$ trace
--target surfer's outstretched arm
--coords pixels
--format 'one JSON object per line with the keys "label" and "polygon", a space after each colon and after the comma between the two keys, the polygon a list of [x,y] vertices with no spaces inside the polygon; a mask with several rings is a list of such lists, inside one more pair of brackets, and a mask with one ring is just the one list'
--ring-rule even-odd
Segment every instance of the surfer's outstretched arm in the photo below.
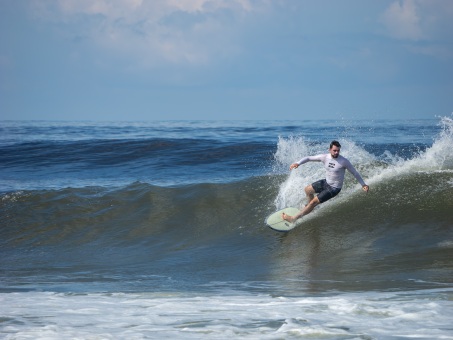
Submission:
{"label": "surfer's outstretched arm", "polygon": [[302,158],[301,160],[290,165],[290,170],[292,170],[298,168],[299,166],[308,162],[315,161],[322,161],[324,155],[317,155],[315,156],[310,156]]}
{"label": "surfer's outstretched arm", "polygon": [[347,159],[345,165],[349,172],[354,175],[354,176],[361,185],[363,190],[368,193],[369,189],[369,187],[364,181],[359,173],[354,167]]}

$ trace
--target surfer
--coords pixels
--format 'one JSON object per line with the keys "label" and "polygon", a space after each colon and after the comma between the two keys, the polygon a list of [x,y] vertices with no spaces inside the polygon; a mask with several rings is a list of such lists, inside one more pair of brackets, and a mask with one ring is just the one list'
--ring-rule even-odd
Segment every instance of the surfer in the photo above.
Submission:
{"label": "surfer", "polygon": [[[340,150],[341,146],[339,142],[335,140],[331,142],[328,154],[323,154],[305,157],[290,166],[290,170],[296,169],[303,164],[312,161],[322,162],[326,170],[326,178],[315,182],[305,187],[305,192],[308,199],[308,204],[297,214],[293,216],[282,213],[282,218],[289,222],[293,222],[299,218],[308,214],[319,204],[323,203],[337,195],[341,190],[343,183],[346,169],[353,174],[362,187],[365,192],[369,192],[369,187],[364,181],[358,172],[346,158],[340,155]],[[315,192],[319,195],[314,196]]]}

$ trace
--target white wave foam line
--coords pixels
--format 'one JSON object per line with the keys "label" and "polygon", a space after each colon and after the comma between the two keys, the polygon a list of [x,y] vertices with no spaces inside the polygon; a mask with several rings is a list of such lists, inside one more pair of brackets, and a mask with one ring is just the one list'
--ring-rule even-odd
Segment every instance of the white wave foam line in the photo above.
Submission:
{"label": "white wave foam line", "polygon": [[377,174],[369,178],[368,182],[372,184],[380,181],[394,177],[418,172],[429,173],[450,172],[453,168],[453,119],[446,117],[441,117],[441,124],[442,128],[440,133],[434,141],[433,145],[413,158],[408,160],[396,159],[393,164],[386,168],[377,169],[373,169]]}
{"label": "white wave foam line", "polygon": [[1,312],[0,337],[7,339],[158,339],[166,338],[179,339],[225,339],[231,337],[246,339],[267,339],[301,337],[315,337],[320,339],[343,338],[368,338],[409,337],[436,339],[453,339],[451,324],[453,288],[432,290],[400,292],[374,292],[347,294],[325,297],[273,297],[266,295],[257,296],[252,294],[189,296],[183,293],[170,295],[160,294],[64,294],[37,292],[0,294]]}

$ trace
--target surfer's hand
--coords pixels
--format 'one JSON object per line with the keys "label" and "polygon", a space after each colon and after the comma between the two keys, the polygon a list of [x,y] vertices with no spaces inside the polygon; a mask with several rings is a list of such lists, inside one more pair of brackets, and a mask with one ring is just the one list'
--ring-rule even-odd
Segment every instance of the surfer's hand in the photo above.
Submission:
{"label": "surfer's hand", "polygon": [[299,164],[297,163],[293,163],[292,165],[291,163],[290,170],[291,170],[295,169],[299,167]]}
{"label": "surfer's hand", "polygon": [[362,187],[364,191],[368,193],[369,190],[369,186],[367,185],[365,185]]}

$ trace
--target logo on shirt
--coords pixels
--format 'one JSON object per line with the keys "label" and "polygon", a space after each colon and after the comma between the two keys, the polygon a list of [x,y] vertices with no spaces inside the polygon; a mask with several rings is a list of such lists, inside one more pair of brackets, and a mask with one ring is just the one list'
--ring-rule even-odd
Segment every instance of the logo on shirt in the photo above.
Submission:
{"label": "logo on shirt", "polygon": [[330,168],[335,168],[335,163],[329,163],[328,166]]}

